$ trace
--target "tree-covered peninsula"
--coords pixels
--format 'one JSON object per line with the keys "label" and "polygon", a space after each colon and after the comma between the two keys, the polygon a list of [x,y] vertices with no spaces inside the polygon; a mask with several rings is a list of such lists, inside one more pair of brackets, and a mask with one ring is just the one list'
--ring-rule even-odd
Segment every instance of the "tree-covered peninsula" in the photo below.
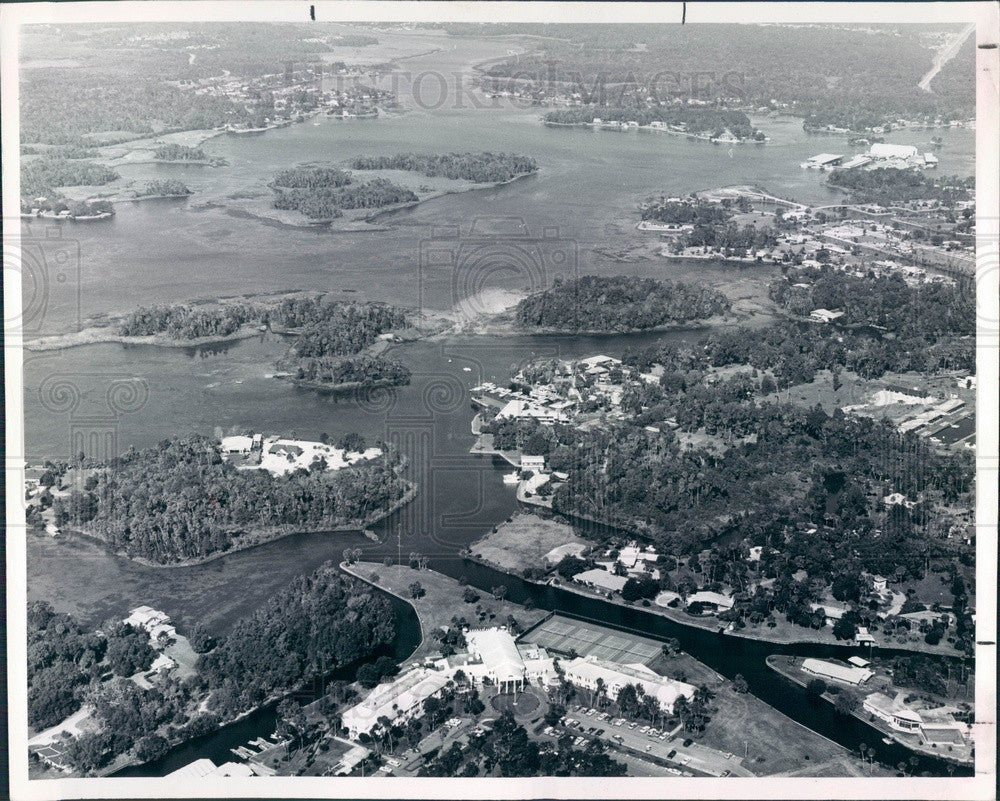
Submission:
{"label": "tree-covered peninsula", "polygon": [[82,488],[52,503],[59,527],[77,528],[104,541],[113,552],[163,565],[204,561],[230,551],[266,542],[296,531],[317,531],[369,525],[403,502],[411,488],[397,473],[397,461],[391,454],[336,471],[317,468],[277,476],[263,470],[241,470],[223,458],[218,442],[202,436],[167,438],[156,447],[140,451],[132,450],[102,466]]}

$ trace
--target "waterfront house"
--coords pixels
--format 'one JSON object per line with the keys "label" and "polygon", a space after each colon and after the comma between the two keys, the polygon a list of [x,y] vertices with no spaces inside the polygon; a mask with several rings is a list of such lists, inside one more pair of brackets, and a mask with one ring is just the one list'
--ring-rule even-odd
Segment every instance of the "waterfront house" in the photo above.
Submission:
{"label": "waterfront house", "polygon": [[627,581],[627,577],[619,576],[602,569],[591,569],[573,576],[573,580],[591,587],[611,592],[620,592]]}
{"label": "waterfront house", "polygon": [[892,698],[882,693],[872,693],[865,698],[863,702],[864,710],[887,723],[892,728],[900,732],[919,733],[922,722],[920,714],[906,707],[899,696]]}

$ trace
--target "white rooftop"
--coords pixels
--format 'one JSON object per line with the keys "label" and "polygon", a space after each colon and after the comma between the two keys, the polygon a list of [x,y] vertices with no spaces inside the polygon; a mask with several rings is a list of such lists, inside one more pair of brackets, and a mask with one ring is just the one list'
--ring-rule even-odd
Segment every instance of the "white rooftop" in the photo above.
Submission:
{"label": "white rooftop", "polygon": [[618,576],[605,570],[595,569],[588,570],[573,576],[573,580],[579,582],[588,583],[613,591],[621,591],[628,579],[628,577]]}
{"label": "white rooftop", "polygon": [[465,637],[469,651],[479,656],[500,681],[522,679],[524,674],[524,662],[518,650],[514,639],[508,630],[499,628],[472,630],[466,633]]}

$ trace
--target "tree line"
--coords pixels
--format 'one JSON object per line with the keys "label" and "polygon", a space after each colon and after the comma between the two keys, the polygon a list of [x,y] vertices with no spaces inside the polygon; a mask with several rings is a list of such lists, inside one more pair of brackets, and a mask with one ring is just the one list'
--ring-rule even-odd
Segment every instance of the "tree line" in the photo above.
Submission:
{"label": "tree line", "polygon": [[508,181],[520,175],[529,174],[537,171],[537,163],[530,157],[508,153],[456,153],[429,155],[409,153],[390,156],[358,156],[351,161],[351,168],[357,170],[381,170],[388,169],[414,171],[430,177],[443,177],[483,183],[496,183]]}
{"label": "tree line", "polygon": [[156,160],[167,161],[204,161],[208,160],[208,156],[204,150],[200,147],[195,147],[174,143],[168,143],[157,146],[154,150],[153,155]]}
{"label": "tree line", "polygon": [[256,706],[277,692],[292,689],[311,679],[325,677],[338,668],[357,662],[391,646],[395,636],[395,622],[390,602],[361,582],[341,574],[333,563],[327,563],[311,575],[297,577],[288,588],[269,600],[257,611],[239,621],[217,647],[199,659],[198,669],[211,691],[210,708],[222,717],[229,717]]}
{"label": "tree line", "polygon": [[110,168],[87,161],[62,158],[44,155],[23,160],[21,167],[21,196],[31,198],[53,194],[57,188],[73,186],[95,186],[104,185],[120,178],[120,174]]}
{"label": "tree line", "polygon": [[550,289],[531,295],[519,302],[515,310],[515,319],[520,325],[528,327],[553,328],[570,331],[586,330],[614,332],[642,330],[669,324],[703,319],[727,311],[731,305],[725,295],[711,288],[678,281],[659,281],[649,278],[636,278],[629,276],[584,276],[570,281],[557,279]]}
{"label": "tree line", "polygon": [[902,202],[917,200],[936,200],[945,205],[953,205],[958,201],[973,200],[974,177],[962,178],[955,176],[932,176],[923,171],[910,169],[878,168],[871,170],[834,170],[826,177],[829,184],[848,191],[853,199],[860,202],[890,206]]}

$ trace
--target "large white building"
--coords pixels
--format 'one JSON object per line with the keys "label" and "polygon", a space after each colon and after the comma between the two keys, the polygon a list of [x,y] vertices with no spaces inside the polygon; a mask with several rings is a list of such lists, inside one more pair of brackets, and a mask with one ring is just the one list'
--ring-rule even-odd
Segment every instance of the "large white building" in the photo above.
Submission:
{"label": "large white building", "polygon": [[379,719],[384,717],[391,721],[401,718],[417,717],[421,714],[424,700],[439,695],[451,678],[441,673],[421,668],[417,668],[400,675],[394,682],[377,686],[364,700],[342,713],[342,724],[348,731],[352,739],[356,739],[362,734],[371,734],[379,725]]}
{"label": "large white building", "polygon": [[642,687],[646,694],[657,698],[662,709],[672,713],[675,703],[679,697],[693,698],[695,686],[659,675],[644,665],[634,664],[623,665],[599,659],[593,656],[586,656],[563,663],[566,679],[577,686],[592,690],[597,690],[598,679],[602,680],[608,696],[613,699],[623,687],[630,684]]}
{"label": "large white building", "polygon": [[513,692],[523,689],[526,679],[525,663],[512,636],[506,629],[492,628],[468,631],[465,636],[469,653],[481,659],[485,675],[499,687],[501,692]]}
{"label": "large white building", "polygon": [[555,681],[557,677],[553,658],[543,649],[531,644],[517,644],[511,634],[504,628],[495,628],[475,630],[465,632],[468,653],[444,657],[435,662],[435,668],[453,678],[460,670],[473,685],[482,684],[486,678],[503,692],[517,692],[532,683],[544,686]]}

